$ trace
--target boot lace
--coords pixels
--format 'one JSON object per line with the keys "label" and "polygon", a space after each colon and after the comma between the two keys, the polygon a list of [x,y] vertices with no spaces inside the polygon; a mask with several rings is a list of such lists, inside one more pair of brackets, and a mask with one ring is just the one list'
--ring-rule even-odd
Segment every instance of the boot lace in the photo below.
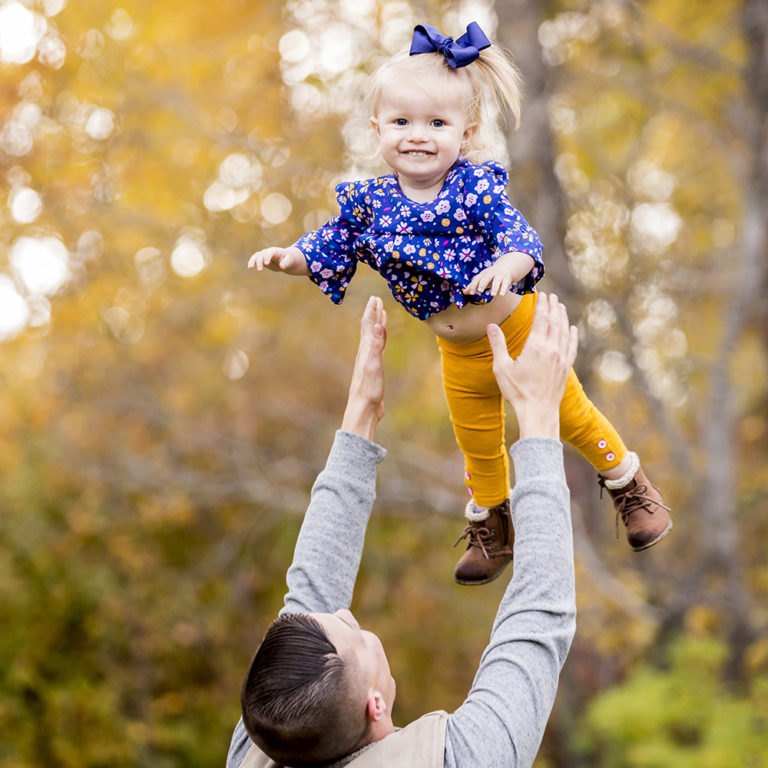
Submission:
{"label": "boot lace", "polygon": [[[619,517],[626,527],[632,514],[639,510],[645,511],[649,514],[655,514],[655,507],[660,507],[670,512],[670,507],[648,496],[648,487],[644,484],[640,484],[621,493],[617,493],[614,497],[614,502],[616,510],[615,524],[616,538],[619,538]],[[601,488],[600,495],[602,498],[602,490],[605,486],[601,482]]]}
{"label": "boot lace", "polygon": [[491,559],[485,545],[491,546],[494,538],[494,532],[485,526],[474,524],[469,524],[455,542],[454,547],[458,545],[460,541],[469,538],[469,547],[479,547],[486,559]]}

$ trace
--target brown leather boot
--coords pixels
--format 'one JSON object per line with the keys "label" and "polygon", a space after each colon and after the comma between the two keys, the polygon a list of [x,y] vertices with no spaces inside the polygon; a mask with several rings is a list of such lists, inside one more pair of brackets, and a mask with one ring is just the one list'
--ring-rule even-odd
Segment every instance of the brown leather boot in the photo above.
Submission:
{"label": "brown leather boot", "polygon": [[479,520],[472,501],[468,503],[465,515],[469,523],[454,545],[465,539],[469,539],[466,551],[457,564],[454,573],[454,578],[457,583],[464,585],[480,585],[488,583],[497,578],[506,566],[513,558],[514,530],[511,519],[509,498],[501,504],[490,508],[485,519]]}
{"label": "brown leather boot", "polygon": [[612,497],[616,513],[616,532],[618,538],[618,521],[620,516],[627,530],[627,539],[633,551],[641,551],[653,546],[669,533],[673,526],[669,512],[670,508],[663,503],[663,498],[658,488],[651,484],[640,466],[628,484],[620,488],[611,488],[607,479],[598,475],[602,495],[602,488],[606,488]]}

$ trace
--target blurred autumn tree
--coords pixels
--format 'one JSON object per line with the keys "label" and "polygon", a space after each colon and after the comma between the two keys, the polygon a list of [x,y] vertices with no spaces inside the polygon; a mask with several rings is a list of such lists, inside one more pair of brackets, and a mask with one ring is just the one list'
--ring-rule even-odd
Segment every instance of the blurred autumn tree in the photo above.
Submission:
{"label": "blurred autumn tree", "polygon": [[[308,282],[245,274],[249,253],[271,243],[286,243],[332,213],[335,180],[372,171],[359,158],[359,93],[375,53],[405,46],[414,23],[427,19],[452,32],[475,18],[515,53],[527,80],[522,131],[508,137],[513,199],[543,235],[550,269],[545,287],[564,295],[583,332],[579,372],[675,507],[675,531],[662,546],[636,557],[614,542],[610,507],[579,457],[569,456],[579,567],[580,629],[538,765],[664,766],[689,759],[708,766],[760,765],[768,723],[765,478],[766,432],[765,216],[767,192],[765,3],[750,0],[717,3],[507,0],[498,4],[392,0],[186,3],[0,0],[0,479],[0,668],[0,765],[221,765],[237,714],[240,677],[262,632],[280,605],[284,574],[309,491],[341,414],[363,301],[382,287],[372,274],[359,273],[342,308],[334,308]],[[400,684],[396,718],[400,723],[428,709],[456,707],[469,687],[503,584],[463,592],[450,583],[461,506],[460,465],[444,408],[433,341],[387,299],[391,324],[388,354],[388,414],[379,436],[389,450],[355,604],[360,620],[381,634]],[[635,727],[650,707],[652,730]]]}

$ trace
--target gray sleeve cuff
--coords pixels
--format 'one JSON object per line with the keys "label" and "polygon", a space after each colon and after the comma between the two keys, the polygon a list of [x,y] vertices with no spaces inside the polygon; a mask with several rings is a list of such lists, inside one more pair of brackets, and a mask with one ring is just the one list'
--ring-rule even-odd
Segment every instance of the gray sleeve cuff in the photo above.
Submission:
{"label": "gray sleeve cuff", "polygon": [[529,437],[517,441],[509,449],[514,465],[516,483],[542,475],[548,478],[556,478],[565,482],[565,477],[563,463],[563,445],[559,440],[543,437]]}
{"label": "gray sleeve cuff", "polygon": [[[383,447],[356,434],[339,429],[336,433],[334,443],[326,463],[326,470],[343,472],[349,479],[362,480],[369,478],[386,456],[388,452]],[[350,461],[350,457],[354,457],[354,461]]]}

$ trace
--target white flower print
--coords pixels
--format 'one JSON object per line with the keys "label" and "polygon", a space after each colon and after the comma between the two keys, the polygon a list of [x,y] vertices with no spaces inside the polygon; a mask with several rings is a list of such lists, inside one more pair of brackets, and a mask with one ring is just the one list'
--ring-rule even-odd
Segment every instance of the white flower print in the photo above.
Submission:
{"label": "white flower print", "polygon": [[435,207],[436,213],[441,214],[446,212],[450,209],[450,205],[449,201],[443,199],[439,201]]}
{"label": "white flower print", "polygon": [[432,222],[435,218],[435,214],[431,211],[427,210],[422,212],[420,217],[422,221],[427,222]]}
{"label": "white flower print", "polygon": [[466,220],[467,217],[465,211],[462,209],[457,209],[454,214],[454,218],[458,221],[461,221]]}
{"label": "white flower print", "polygon": [[460,259],[467,262],[472,261],[475,257],[475,251],[469,248],[463,248],[459,254]]}
{"label": "white flower print", "polygon": [[487,179],[480,179],[475,186],[476,192],[480,193],[488,189],[490,185]]}
{"label": "white flower print", "polygon": [[321,263],[317,261],[313,261],[310,265],[310,268],[313,273],[317,273],[322,267]]}
{"label": "white flower print", "polygon": [[380,222],[381,226],[386,227],[387,227],[391,224],[392,220],[390,216],[386,215],[385,215],[380,218]]}
{"label": "white flower print", "polygon": [[412,227],[408,226],[406,222],[398,222],[397,226],[397,230],[399,233],[408,234],[412,233]]}
{"label": "white flower print", "polygon": [[406,254],[411,254],[415,252],[416,250],[415,246],[413,244],[409,243],[410,244],[405,245],[404,249],[403,249]]}
{"label": "white flower print", "polygon": [[466,205],[470,207],[476,203],[478,199],[476,195],[472,193],[468,193],[466,196]]}
{"label": "white flower print", "polygon": [[334,272],[330,268],[326,268],[321,270],[320,275],[322,277],[326,279],[327,279],[333,276]]}

